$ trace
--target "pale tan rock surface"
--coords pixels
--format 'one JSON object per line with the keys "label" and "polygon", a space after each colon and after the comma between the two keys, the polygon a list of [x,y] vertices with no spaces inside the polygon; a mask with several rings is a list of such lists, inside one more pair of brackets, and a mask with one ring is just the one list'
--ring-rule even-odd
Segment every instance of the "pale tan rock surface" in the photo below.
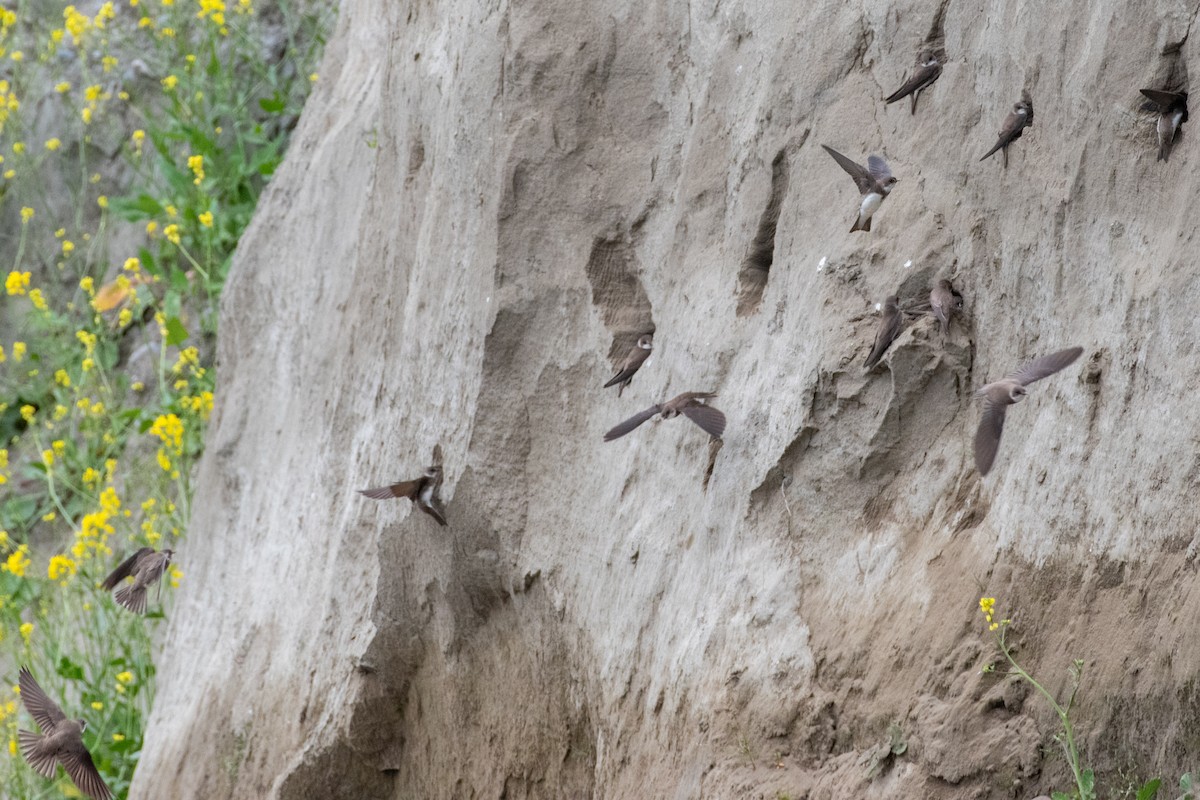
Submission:
{"label": "pale tan rock surface", "polygon": [[[1194,402],[1197,289],[1192,205],[1200,153],[1188,129],[1168,165],[1156,164],[1154,127],[1137,94],[1198,57],[1189,32],[1197,10],[1178,2],[942,3],[948,66],[911,116],[906,102],[885,106],[934,24],[938,8],[922,3],[395,3],[348,0],[289,155],[242,243],[223,306],[218,408],[199,476],[192,532],[177,557],[186,572],[165,637],[156,703],[132,797],[275,798],[874,797],[1023,798],[1068,785],[1043,702],[980,668],[992,659],[976,601],[995,594],[1001,614],[1016,611],[1021,654],[1053,691],[1065,691],[1072,657],[1088,663],[1077,716],[1085,747],[1100,774],[1177,777],[1198,751],[1195,529],[1200,403]],[[1034,356],[1078,343],[1086,354],[1012,411],[994,471],[983,481],[972,470],[973,388]],[[874,304],[895,291],[911,305],[926,299],[934,276],[954,269],[968,309],[943,344],[931,317],[914,318],[876,371],[860,370],[875,331]],[[713,390],[730,423],[720,449],[684,420],[650,424],[610,445],[601,433],[639,409],[685,390]],[[374,503],[354,490],[418,474],[439,441],[446,455],[447,530],[402,501]],[[867,234],[847,234],[859,196],[821,142],[858,159],[881,152],[901,180]],[[1034,97],[1035,125],[1009,149],[1010,166],[978,161],[1023,87]],[[655,352],[621,399],[601,386],[640,331],[655,329]],[[771,208],[779,211],[768,281],[743,263],[770,251]]]}

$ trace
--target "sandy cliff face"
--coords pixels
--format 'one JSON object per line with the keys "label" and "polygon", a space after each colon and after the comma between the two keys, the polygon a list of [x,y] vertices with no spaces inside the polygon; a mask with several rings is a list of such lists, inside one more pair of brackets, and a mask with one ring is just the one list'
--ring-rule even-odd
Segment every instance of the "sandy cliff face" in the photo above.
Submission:
{"label": "sandy cliff face", "polygon": [[[290,154],[242,245],[223,307],[219,405],[201,472],[192,535],[178,556],[187,571],[166,636],[156,706],[133,796],[230,798],[585,797],[1030,797],[1065,781],[1062,761],[1044,755],[1054,723],[1039,699],[979,668],[990,659],[976,600],[988,593],[1016,617],[1023,658],[1058,691],[1075,656],[1088,663],[1078,719],[1093,766],[1115,781],[1190,769],[1199,746],[1195,572],[1198,405],[1192,366],[1199,303],[1191,206],[1200,151],[1186,134],[1168,165],[1156,164],[1153,118],[1139,112],[1138,88],[1186,78],[1196,9],[1176,2],[941,3],[420,3],[348,0]],[[1031,357],[1077,343],[1085,356],[1013,409],[995,470],[983,480],[972,469],[973,389]],[[860,369],[877,326],[873,305],[894,292],[910,307],[927,298],[934,277],[954,273],[968,312],[943,341],[929,317],[914,318],[875,372]],[[685,390],[713,390],[730,423],[720,446],[683,419],[648,425],[612,444],[602,432],[640,409]],[[881,152],[901,180],[866,234],[847,234],[859,195],[819,143],[859,159]],[[437,443],[445,450],[448,530],[400,500],[376,504],[354,490],[419,474]],[[879,100],[897,87],[930,36],[951,59],[916,111]],[[1023,87],[1031,91],[1037,119],[1008,155],[978,163]],[[654,329],[656,352],[621,398],[600,387],[640,332]],[[908,743],[900,759],[880,759],[893,735]]]}

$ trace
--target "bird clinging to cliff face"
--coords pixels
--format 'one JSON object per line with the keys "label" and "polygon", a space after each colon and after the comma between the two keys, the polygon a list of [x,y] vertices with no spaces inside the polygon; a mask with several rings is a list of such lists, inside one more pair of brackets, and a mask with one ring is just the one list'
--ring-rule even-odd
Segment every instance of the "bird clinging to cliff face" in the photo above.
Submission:
{"label": "bird clinging to cliff face", "polygon": [[939,321],[942,335],[947,333],[950,320],[954,313],[962,309],[963,303],[962,295],[954,288],[948,279],[940,279],[930,293],[931,313]]}
{"label": "bird clinging to cliff face", "polygon": [[423,475],[418,478],[360,491],[366,497],[379,500],[397,497],[407,497],[421,510],[433,518],[440,526],[448,526],[440,496],[440,489],[443,479],[442,456],[440,445],[434,447],[434,464],[427,467]]}
{"label": "bird clinging to cliff face", "polygon": [[86,721],[82,719],[69,720],[58,705],[50,700],[25,666],[19,669],[19,685],[22,702],[41,730],[41,735],[23,730],[18,731],[19,746],[24,758],[36,772],[49,779],[55,779],[57,763],[61,763],[79,791],[95,800],[110,800],[112,795],[99,773],[82,739],[82,734],[86,727]]}
{"label": "bird clinging to cliff face", "polygon": [[144,614],[146,610],[148,587],[159,583],[159,597],[161,597],[161,578],[169,566],[174,554],[173,550],[167,548],[158,553],[149,547],[143,547],[119,565],[102,583],[103,590],[110,591],[131,575],[134,582],[114,592],[114,601],[137,614]]}
{"label": "bird clinging to cliff face", "polygon": [[1142,89],[1141,93],[1150,101],[1149,105],[1159,114],[1156,128],[1159,142],[1158,161],[1168,161],[1172,145],[1179,131],[1181,124],[1188,120],[1187,103],[1187,93],[1162,90]]}
{"label": "bird clinging to cliff face", "polygon": [[1003,166],[1007,168],[1007,147],[1021,137],[1024,128],[1030,126],[1033,120],[1033,107],[1031,97],[1027,90],[1023,90],[1021,100],[1014,105],[1013,109],[1007,116],[998,135],[998,141],[979,161],[986,160],[998,150],[1002,150]]}
{"label": "bird clinging to cliff face", "polygon": [[650,356],[653,346],[653,338],[650,333],[640,336],[635,345],[622,363],[620,368],[615,376],[605,383],[603,388],[608,388],[614,385],[618,385],[618,398],[622,393],[624,388],[630,384],[633,376]]}
{"label": "bird clinging to cliff face", "polygon": [[901,333],[903,325],[903,317],[898,304],[898,296],[888,296],[882,307],[882,314],[873,347],[865,363],[865,367],[869,370],[880,360],[892,343]]}
{"label": "bird clinging to cliff face", "polygon": [[825,145],[821,145],[854,180],[862,196],[860,206],[854,223],[850,231],[870,231],[872,217],[898,181],[892,174],[886,162],[880,156],[870,155],[866,169],[842,154]]}
{"label": "bird clinging to cliff face", "polygon": [[712,437],[721,438],[725,429],[726,419],[724,413],[702,402],[716,396],[714,393],[704,393],[686,392],[664,403],[654,405],[614,427],[604,435],[604,441],[612,441],[629,433],[654,416],[659,414],[664,420],[683,414]]}
{"label": "bird clinging to cliff face", "polygon": [[916,72],[895,92],[886,98],[886,103],[890,104],[911,95],[911,114],[915,114],[919,93],[933,84],[940,76],[943,66],[937,55],[930,51],[923,51],[918,58]]}
{"label": "bird clinging to cliff face", "polygon": [[1068,366],[1080,357],[1083,351],[1082,347],[1073,347],[1033,360],[1001,380],[988,384],[977,390],[976,395],[983,398],[984,408],[975,439],[975,456],[976,466],[981,475],[986,475],[991,468],[997,453],[1008,407],[1024,399],[1029,384],[1052,375]]}

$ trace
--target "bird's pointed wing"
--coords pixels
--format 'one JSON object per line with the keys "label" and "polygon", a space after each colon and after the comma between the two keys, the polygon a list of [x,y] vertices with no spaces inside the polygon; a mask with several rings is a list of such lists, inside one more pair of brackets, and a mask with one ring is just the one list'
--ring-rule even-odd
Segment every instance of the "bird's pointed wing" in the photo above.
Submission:
{"label": "bird's pointed wing", "polygon": [[44,734],[49,733],[61,722],[67,718],[59,706],[49,698],[37,683],[27,668],[21,667],[19,671],[19,680],[20,694],[25,707],[37,723]]}
{"label": "bird's pointed wing", "polygon": [[721,411],[708,405],[700,404],[690,404],[683,407],[681,411],[684,415],[711,436],[721,439],[726,425],[726,417]]}
{"label": "bird's pointed wing", "polygon": [[152,548],[148,547],[143,547],[122,562],[104,581],[101,585],[104,590],[110,591],[126,578],[132,575],[137,562],[141,557],[154,552]]}
{"label": "bird's pointed wing", "polygon": [[1002,148],[1019,138],[1024,128],[1032,118],[1031,112],[1026,115],[1022,115],[1013,110],[1007,116],[998,135],[998,142],[979,160],[983,161]]}
{"label": "bird's pointed wing", "polygon": [[622,422],[607,432],[604,436],[604,441],[611,441],[626,435],[657,414],[660,413],[662,406],[657,404]]}
{"label": "bird's pointed wing", "polygon": [[418,507],[423,511],[435,519],[435,521],[442,527],[449,526],[445,516],[445,511],[440,499],[435,496],[431,498],[429,504],[419,503]]}
{"label": "bird's pointed wing", "polygon": [[879,183],[883,183],[888,179],[893,177],[889,166],[883,158],[872,154],[868,159],[868,171],[874,180]]}
{"label": "bird's pointed wing", "polygon": [[398,482],[390,485],[363,490],[359,490],[361,494],[369,498],[378,500],[396,497],[406,497],[411,499],[415,497],[420,485],[421,479]]}
{"label": "bird's pointed wing", "polygon": [[432,458],[433,466],[443,466],[443,453],[439,442],[433,449]]}
{"label": "bird's pointed wing", "polygon": [[825,145],[821,145],[853,179],[860,192],[864,192],[871,188],[874,182],[864,167],[858,164],[846,156]]}
{"label": "bird's pointed wing", "polygon": [[906,97],[919,89],[923,89],[937,79],[940,75],[942,67],[939,63],[926,66],[922,66],[895,92],[886,98],[885,103],[890,104]]}
{"label": "bird's pointed wing", "polygon": [[78,789],[85,795],[96,800],[111,800],[112,794],[100,775],[88,751],[81,740],[70,745],[59,753],[59,757],[65,769]]}
{"label": "bird's pointed wing", "polygon": [[640,347],[635,347],[623,362],[621,368],[615,376],[605,383],[603,388],[608,388],[631,378],[640,368],[648,358],[652,351],[644,349]]}
{"label": "bird's pointed wing", "polygon": [[887,312],[887,316],[881,322],[881,326],[877,334],[874,345],[865,364],[867,368],[874,366],[882,357],[890,345],[901,333],[903,315],[898,311],[892,312]]}
{"label": "bird's pointed wing", "polygon": [[1044,356],[1027,363],[1013,373],[1009,377],[1024,386],[1047,377],[1065,368],[1079,358],[1083,351],[1083,347],[1073,347]]}
{"label": "bird's pointed wing", "polygon": [[984,409],[975,438],[975,461],[977,469],[981,475],[986,475],[993,465],[998,449],[1004,424],[1007,405],[985,401]]}
{"label": "bird's pointed wing", "polygon": [[1165,112],[1174,104],[1186,100],[1186,96],[1179,93],[1161,90],[1149,89],[1141,89],[1140,92],[1148,99],[1157,105],[1160,111]]}

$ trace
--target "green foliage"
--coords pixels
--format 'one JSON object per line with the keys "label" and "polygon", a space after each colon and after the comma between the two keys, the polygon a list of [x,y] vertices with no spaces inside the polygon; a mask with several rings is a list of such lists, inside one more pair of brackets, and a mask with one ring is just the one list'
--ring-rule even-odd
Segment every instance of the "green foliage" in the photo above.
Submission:
{"label": "green foliage", "polygon": [[[248,0],[142,0],[118,7],[106,2],[92,17],[69,5],[58,20],[31,2],[0,13],[0,55],[10,79],[0,84],[0,216],[14,223],[0,229],[0,243],[12,258],[0,297],[0,729],[0,783],[11,797],[43,796],[48,786],[16,754],[17,725],[32,729],[14,690],[17,665],[26,665],[69,716],[87,719],[85,738],[102,775],[119,798],[125,796],[141,751],[144,723],[155,691],[151,636],[184,572],[175,566],[145,619],[118,607],[97,585],[124,554],[141,546],[168,547],[187,530],[191,497],[190,478],[214,403],[215,375],[211,366],[218,300],[235,248],[282,153],[315,75],[314,67],[333,13],[325,3],[306,16],[283,2],[259,13]],[[49,108],[63,128],[46,140],[24,109]],[[55,782],[66,794],[77,796],[61,769]]]}

